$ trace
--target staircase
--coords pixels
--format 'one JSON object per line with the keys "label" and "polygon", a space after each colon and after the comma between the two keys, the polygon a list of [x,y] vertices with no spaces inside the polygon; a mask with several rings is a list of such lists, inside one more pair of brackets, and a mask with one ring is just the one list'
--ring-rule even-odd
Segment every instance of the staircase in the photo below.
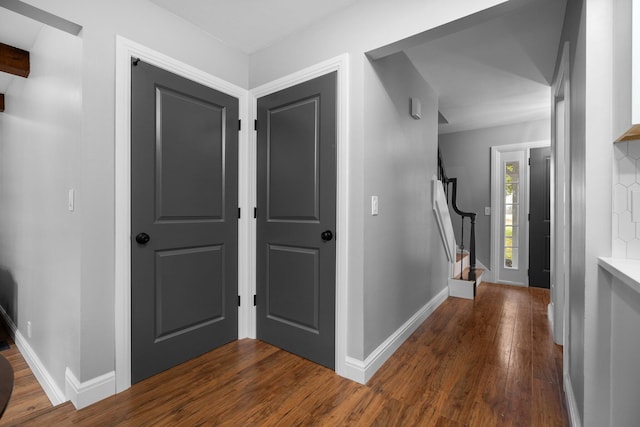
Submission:
{"label": "staircase", "polygon": [[[460,243],[455,250],[455,261],[448,255],[453,264],[453,270],[450,278],[448,282],[450,296],[470,299],[474,299],[477,286],[482,282],[482,275],[485,270],[476,268],[475,227],[477,213],[461,211],[457,204],[457,178],[449,178],[446,173],[440,152],[438,149],[438,181],[441,182],[443,187],[446,203],[450,204],[452,211],[461,218],[461,234]],[[470,224],[469,235],[469,250],[465,250],[465,222],[468,218]],[[443,221],[437,220],[441,226]],[[448,218],[450,225],[452,221]],[[443,241],[446,240],[443,236]]]}
{"label": "staircase", "polygon": [[476,294],[476,289],[482,282],[482,277],[485,271],[483,268],[474,268],[475,278],[470,278],[471,269],[469,265],[470,256],[468,251],[462,251],[457,251],[456,261],[454,267],[454,276],[448,280],[449,294],[450,296],[469,299],[474,299]]}

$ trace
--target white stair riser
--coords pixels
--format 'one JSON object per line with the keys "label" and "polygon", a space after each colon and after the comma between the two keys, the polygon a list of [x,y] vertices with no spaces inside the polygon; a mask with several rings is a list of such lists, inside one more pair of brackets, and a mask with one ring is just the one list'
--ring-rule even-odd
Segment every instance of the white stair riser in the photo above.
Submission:
{"label": "white stair riser", "polygon": [[471,281],[467,281],[454,279],[449,279],[448,283],[449,291],[449,296],[470,299],[474,299],[475,289],[475,282]]}

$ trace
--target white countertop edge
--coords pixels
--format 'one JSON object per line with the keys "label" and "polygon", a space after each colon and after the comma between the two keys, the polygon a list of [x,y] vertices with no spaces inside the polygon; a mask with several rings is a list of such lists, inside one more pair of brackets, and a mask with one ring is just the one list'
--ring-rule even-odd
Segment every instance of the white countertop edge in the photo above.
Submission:
{"label": "white countertop edge", "polygon": [[639,293],[640,293],[640,260],[636,260],[605,257],[598,257],[598,265],[626,284],[632,289]]}

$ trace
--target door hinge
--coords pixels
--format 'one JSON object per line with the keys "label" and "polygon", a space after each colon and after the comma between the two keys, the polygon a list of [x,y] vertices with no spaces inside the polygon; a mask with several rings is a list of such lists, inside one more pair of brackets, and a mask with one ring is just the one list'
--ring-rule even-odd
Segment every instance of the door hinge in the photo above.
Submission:
{"label": "door hinge", "polygon": [[239,119],[238,122],[238,131],[241,131],[242,127],[241,122],[242,124],[242,120]]}
{"label": "door hinge", "polygon": [[241,297],[242,296],[238,295],[238,307],[242,306],[241,305]]}
{"label": "door hinge", "polygon": [[257,306],[257,297],[254,293],[253,300],[253,305],[256,306]]}
{"label": "door hinge", "polygon": [[238,207],[238,219],[242,218],[241,217],[241,209],[242,208]]}
{"label": "door hinge", "polygon": [[528,164],[530,167],[531,163],[531,158],[529,158],[528,160]]}
{"label": "door hinge", "polygon": [[530,215],[532,214],[528,213],[528,219],[527,217],[528,221],[530,221]]}
{"label": "door hinge", "polygon": [[254,130],[257,131],[258,129],[258,120],[256,120],[258,119],[254,120]]}

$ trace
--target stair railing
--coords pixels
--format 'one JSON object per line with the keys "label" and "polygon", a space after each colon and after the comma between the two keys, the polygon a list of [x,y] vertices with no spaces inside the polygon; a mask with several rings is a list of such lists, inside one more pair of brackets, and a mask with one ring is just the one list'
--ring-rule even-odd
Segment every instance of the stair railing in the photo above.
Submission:
{"label": "stair railing", "polygon": [[[469,275],[468,280],[476,280],[476,260],[475,227],[477,214],[472,212],[467,212],[460,210],[457,204],[457,178],[451,178],[447,177],[440,150],[438,150],[438,179],[443,183],[445,195],[449,201],[449,188],[451,185],[451,206],[455,213],[461,217],[461,237],[460,250],[464,252],[464,235],[465,219],[469,217],[470,223],[469,254]],[[461,262],[461,270],[460,274],[461,280],[463,274]]]}

